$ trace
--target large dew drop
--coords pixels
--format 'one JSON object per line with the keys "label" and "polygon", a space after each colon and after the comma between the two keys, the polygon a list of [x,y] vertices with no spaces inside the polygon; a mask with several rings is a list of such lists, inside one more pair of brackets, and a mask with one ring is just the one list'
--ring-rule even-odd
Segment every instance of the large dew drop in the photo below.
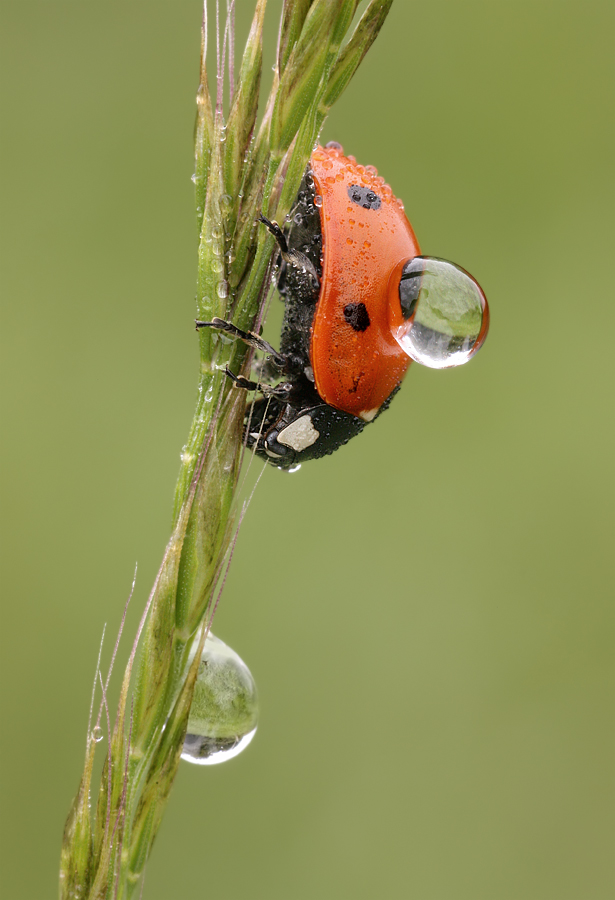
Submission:
{"label": "large dew drop", "polygon": [[448,368],[467,363],[481,347],[486,337],[489,323],[489,311],[486,297],[475,279],[459,266],[439,258],[419,256],[404,265],[399,286],[399,296],[404,317],[408,323],[394,330],[394,337],[407,355],[417,362],[432,368]]}
{"label": "large dew drop", "polygon": [[199,667],[182,755],[182,759],[195,764],[206,765],[221,763],[238,755],[251,741],[256,731],[258,712],[256,684],[248,668],[236,652],[211,633],[206,639]]}

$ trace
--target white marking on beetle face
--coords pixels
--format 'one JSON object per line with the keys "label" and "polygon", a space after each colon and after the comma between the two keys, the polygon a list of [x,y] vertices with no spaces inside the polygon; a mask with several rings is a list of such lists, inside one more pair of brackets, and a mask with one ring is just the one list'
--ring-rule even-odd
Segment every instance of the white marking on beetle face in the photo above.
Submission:
{"label": "white marking on beetle face", "polygon": [[298,452],[302,451],[314,444],[316,440],[320,437],[320,433],[314,428],[310,415],[305,415],[292,423],[280,432],[277,438],[278,442]]}
{"label": "white marking on beetle face", "polygon": [[360,412],[358,415],[362,420],[369,423],[373,420],[379,411],[379,407],[375,409]]}

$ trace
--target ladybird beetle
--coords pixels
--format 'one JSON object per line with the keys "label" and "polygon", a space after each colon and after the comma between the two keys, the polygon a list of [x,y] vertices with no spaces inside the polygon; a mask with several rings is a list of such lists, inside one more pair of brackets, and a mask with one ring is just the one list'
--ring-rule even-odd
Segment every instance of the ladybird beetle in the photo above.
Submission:
{"label": "ladybird beetle", "polygon": [[421,256],[417,240],[401,204],[373,166],[362,167],[335,142],[314,149],[285,229],[263,217],[259,217],[278,242],[278,290],[284,300],[285,310],[279,352],[257,335],[242,331],[223,319],[197,323],[197,328],[209,326],[225,331],[268,353],[268,372],[284,380],[272,388],[227,372],[238,386],[263,393],[246,412],[245,441],[254,452],[283,470],[332,453],[360,432],[388,407],[413,359],[431,367],[444,368],[466,362],[481,346],[487,334],[489,314],[486,298],[475,280],[463,269],[438,258]]}

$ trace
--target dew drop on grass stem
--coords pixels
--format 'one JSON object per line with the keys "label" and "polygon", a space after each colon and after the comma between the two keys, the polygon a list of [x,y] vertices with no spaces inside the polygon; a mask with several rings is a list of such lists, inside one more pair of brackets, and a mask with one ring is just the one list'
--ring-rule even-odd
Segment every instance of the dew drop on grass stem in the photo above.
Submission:
{"label": "dew drop on grass stem", "polygon": [[236,756],[247,747],[256,732],[258,709],[256,685],[248,667],[234,650],[210,633],[206,639],[199,667],[182,755],[182,759],[194,764],[209,765],[224,762]]}

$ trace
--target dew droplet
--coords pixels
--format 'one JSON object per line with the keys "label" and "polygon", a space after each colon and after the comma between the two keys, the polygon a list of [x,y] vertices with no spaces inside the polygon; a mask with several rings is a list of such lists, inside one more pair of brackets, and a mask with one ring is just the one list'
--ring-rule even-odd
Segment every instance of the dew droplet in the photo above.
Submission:
{"label": "dew droplet", "polygon": [[216,290],[217,290],[217,294],[220,299],[226,299],[228,296],[228,282],[222,281],[218,283]]}
{"label": "dew droplet", "polygon": [[[199,667],[181,759],[200,765],[209,765],[224,762],[239,754],[251,741],[256,731],[258,712],[256,685],[250,671],[238,654],[210,632],[206,639]],[[195,647],[199,644],[196,638]]]}
{"label": "dew droplet", "polygon": [[407,262],[402,271],[399,287],[399,298],[406,323],[393,329],[394,337],[407,355],[417,362],[432,368],[450,368],[468,362],[482,346],[487,334],[489,322],[489,309],[485,295],[475,279],[461,267],[440,258],[419,256]]}
{"label": "dew droplet", "polygon": [[193,173],[191,177],[191,180],[195,185],[197,181],[197,178],[196,173]]}
{"label": "dew droplet", "polygon": [[218,258],[214,258],[211,262],[211,269],[214,273],[219,274],[223,272],[224,268],[222,261]]}
{"label": "dew droplet", "polygon": [[103,740],[104,735],[101,727],[97,725],[93,729],[91,733],[91,737],[94,742],[97,743]]}
{"label": "dew droplet", "polygon": [[288,474],[292,474],[300,470],[301,468],[301,463],[299,463],[285,470]]}
{"label": "dew droplet", "polygon": [[314,200],[313,199],[314,204],[317,208],[321,208],[323,204],[323,200],[322,196],[318,195],[315,195]]}
{"label": "dew droplet", "polygon": [[212,226],[211,233],[213,239],[218,240],[223,238],[224,234],[224,230],[221,224],[217,224]]}

